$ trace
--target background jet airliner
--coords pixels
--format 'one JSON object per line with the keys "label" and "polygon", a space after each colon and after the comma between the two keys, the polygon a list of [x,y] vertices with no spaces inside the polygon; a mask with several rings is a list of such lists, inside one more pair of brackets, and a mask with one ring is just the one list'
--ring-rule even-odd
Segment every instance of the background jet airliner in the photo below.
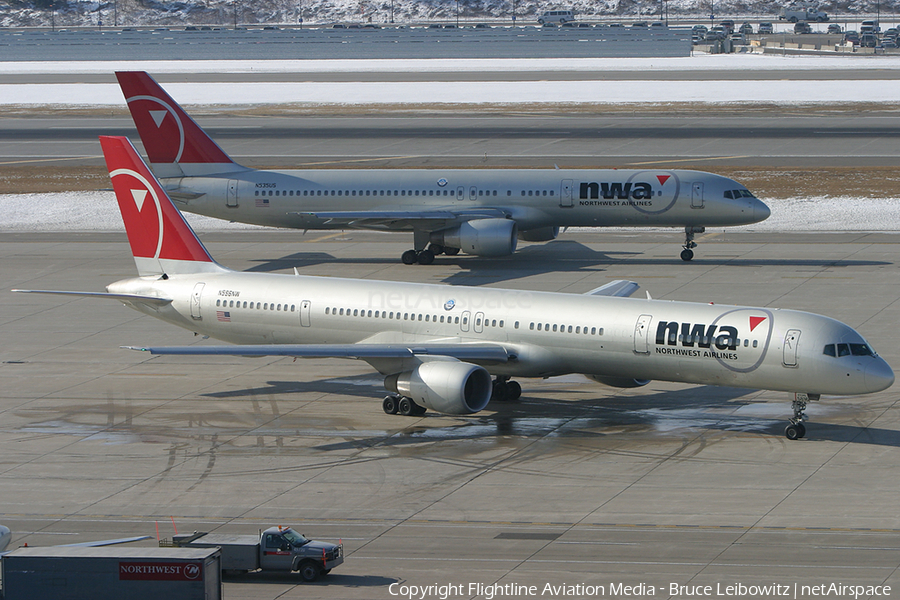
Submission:
{"label": "background jet airliner", "polygon": [[156,354],[281,355],[299,357],[339,357],[365,360],[385,377],[385,387],[393,393],[383,400],[384,412],[415,415],[429,408],[447,414],[472,414],[485,408],[490,399],[518,398],[522,387],[510,377],[543,377],[579,372],[607,385],[637,387],[653,379],[700,384],[768,389],[796,393],[793,416],[785,434],[792,439],[804,436],[805,401],[827,394],[862,394],[887,389],[895,380],[891,369],[853,328],[827,317],[796,311],[627,298],[638,286],[631,282],[614,282],[583,295],[433,285],[232,271],[214,262],[126,137],[100,138],[139,276],[109,284],[106,293],[76,292],[38,292],[111,298],[139,311],[186,329],[240,345],[146,348]]}
{"label": "background jet airliner", "polygon": [[482,256],[505,256],[515,251],[518,239],[535,242],[556,239],[561,227],[657,226],[685,228],[682,260],[693,259],[694,236],[707,228],[751,224],[767,219],[770,209],[741,184],[714,174],[689,170],[435,169],[306,170],[286,171],[254,170],[235,163],[146,72],[117,72],[117,77],[153,170],[181,209],[208,216],[261,225],[302,229],[364,229],[414,232],[414,248],[402,254],[404,264],[430,264],[436,255],[464,253]]}

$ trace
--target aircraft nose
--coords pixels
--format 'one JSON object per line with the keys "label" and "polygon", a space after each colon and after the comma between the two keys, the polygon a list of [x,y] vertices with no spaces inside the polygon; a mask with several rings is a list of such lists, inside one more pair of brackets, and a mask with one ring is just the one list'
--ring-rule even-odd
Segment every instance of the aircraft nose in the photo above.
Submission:
{"label": "aircraft nose", "polygon": [[753,212],[756,222],[760,222],[765,220],[771,215],[771,211],[769,207],[764,203],[758,199],[754,199]]}
{"label": "aircraft nose", "polygon": [[865,385],[869,392],[878,392],[888,388],[895,382],[895,376],[893,370],[884,360],[879,357],[868,366],[865,371]]}

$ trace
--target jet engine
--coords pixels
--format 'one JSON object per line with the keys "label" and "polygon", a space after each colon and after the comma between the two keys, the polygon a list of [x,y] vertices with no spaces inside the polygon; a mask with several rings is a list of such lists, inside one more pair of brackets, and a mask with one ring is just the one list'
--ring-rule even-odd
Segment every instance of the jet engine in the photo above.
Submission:
{"label": "jet engine", "polygon": [[624,388],[632,388],[641,387],[647,385],[652,380],[640,380],[627,378],[595,375],[588,375],[588,378],[611,387]]}
{"label": "jet engine", "polygon": [[492,391],[492,380],[488,372],[482,367],[468,363],[443,361],[431,361],[420,364],[415,370],[385,377],[385,389],[410,398],[420,405],[441,413],[459,415],[476,413],[485,408],[490,399]]}
{"label": "jet engine", "polygon": [[519,232],[518,239],[530,242],[541,242],[555,240],[559,234],[559,226],[548,226]]}
{"label": "jet engine", "polygon": [[501,256],[511,254],[515,251],[517,244],[517,225],[514,220],[494,218],[495,219],[480,219],[465,222],[454,228],[432,232],[431,237],[431,242],[445,247],[460,248],[464,253],[482,256]]}

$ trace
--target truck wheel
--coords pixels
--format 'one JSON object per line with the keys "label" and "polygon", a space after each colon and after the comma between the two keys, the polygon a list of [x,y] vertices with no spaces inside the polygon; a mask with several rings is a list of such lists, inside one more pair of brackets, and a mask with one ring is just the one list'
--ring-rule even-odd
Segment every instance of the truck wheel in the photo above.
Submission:
{"label": "truck wheel", "polygon": [[310,561],[305,561],[299,565],[299,573],[302,579],[307,582],[313,582],[319,577],[319,567],[314,563]]}

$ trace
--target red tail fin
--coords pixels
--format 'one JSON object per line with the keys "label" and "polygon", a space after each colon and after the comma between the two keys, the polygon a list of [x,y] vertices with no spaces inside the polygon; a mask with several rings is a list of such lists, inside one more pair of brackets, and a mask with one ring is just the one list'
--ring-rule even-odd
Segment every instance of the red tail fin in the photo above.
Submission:
{"label": "red tail fin", "polygon": [[[155,167],[170,164],[178,164],[183,168],[190,165],[208,165],[200,174],[221,171],[244,169],[232,161],[228,156],[176,102],[145,72],[117,72],[116,75],[150,162]],[[209,170],[210,165],[217,165],[217,169]]]}
{"label": "red tail fin", "polygon": [[216,270],[221,268],[213,260],[136,151],[130,141],[124,137],[101,136],[100,141],[136,264],[141,275],[155,275]]}

